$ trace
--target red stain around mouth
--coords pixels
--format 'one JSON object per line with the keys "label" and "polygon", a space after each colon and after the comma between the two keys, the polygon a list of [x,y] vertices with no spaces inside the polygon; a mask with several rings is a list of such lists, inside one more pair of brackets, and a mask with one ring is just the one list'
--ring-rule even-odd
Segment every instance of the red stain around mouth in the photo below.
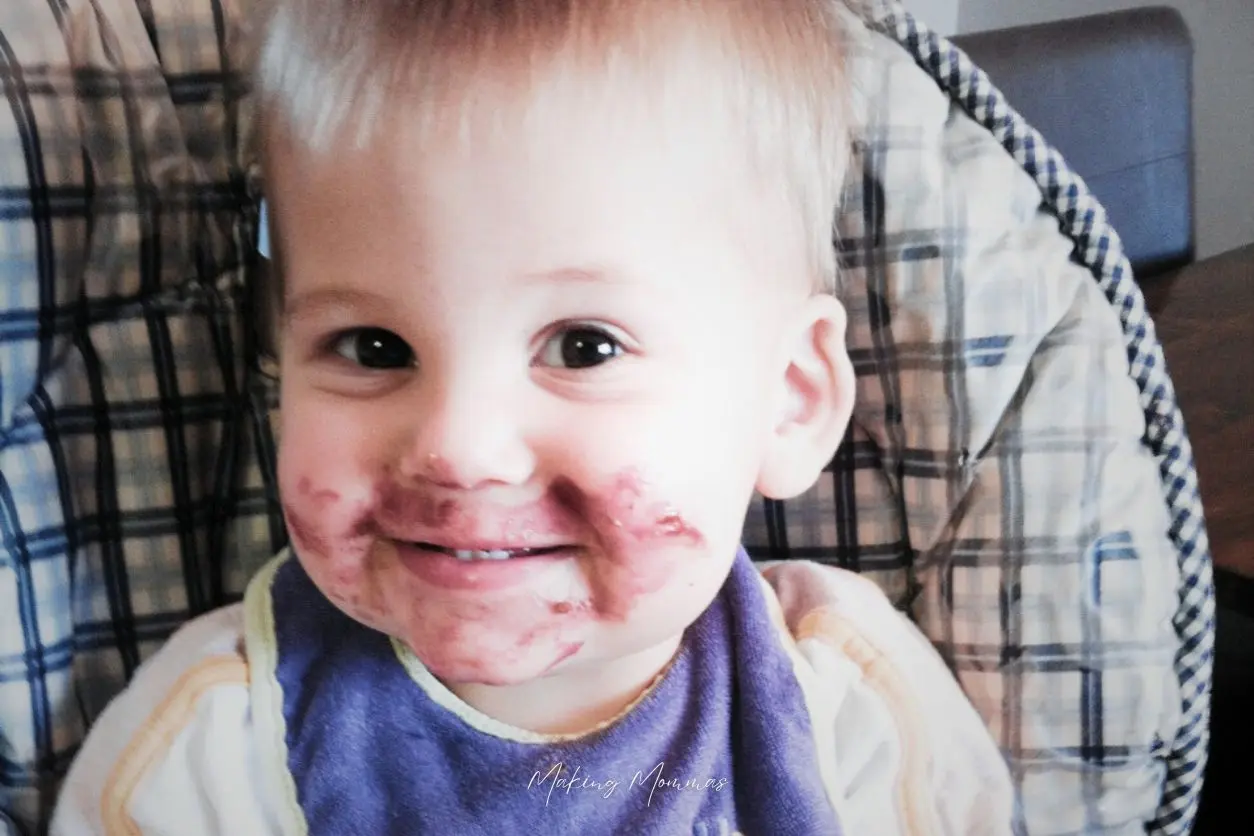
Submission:
{"label": "red stain around mouth", "polygon": [[331,539],[304,515],[291,504],[284,503],[283,513],[290,540],[298,554],[326,554],[331,547]]}
{"label": "red stain around mouth", "polygon": [[656,544],[660,541],[681,540],[686,545],[696,547],[705,543],[702,534],[686,520],[671,504],[663,502],[645,504],[642,478],[633,470],[627,470],[617,476],[611,489],[602,497],[590,496],[571,481],[564,479],[556,480],[551,490],[559,503],[568,507],[578,516],[590,522],[603,538],[621,547],[626,546]]}
{"label": "red stain around mouth", "polygon": [[646,502],[643,480],[635,470],[626,470],[616,476],[610,489],[600,496],[591,496],[569,480],[561,479],[553,483],[552,492],[558,502],[589,523],[600,539],[603,556],[610,565],[605,571],[594,573],[593,609],[608,619],[624,620],[640,598],[660,591],[674,575],[684,555],[666,552],[667,547],[677,544],[696,548],[704,543],[704,536],[667,502]]}
{"label": "red stain around mouth", "polygon": [[[503,607],[483,600],[481,611],[465,611],[420,643],[424,660],[439,677],[443,672],[466,681],[467,675],[486,684],[543,644],[554,642],[545,674],[582,650],[565,627],[586,619],[623,622],[641,600],[664,589],[706,539],[671,503],[651,499],[645,481],[632,469],[613,476],[603,490],[586,490],[568,479],[556,479],[541,500],[503,515],[437,485],[411,486],[387,476],[379,482],[369,500],[350,510],[341,492],[318,488],[308,477],[298,480],[296,496],[283,507],[296,552],[323,565],[320,575],[340,588],[325,591],[360,621],[364,617],[409,620],[400,613],[376,613],[356,597],[368,554],[376,539],[390,532],[431,532],[430,536],[452,539],[485,536],[527,542],[532,536],[563,536],[591,547],[590,596],[549,602],[525,617],[513,604]],[[476,621],[502,638],[501,630],[520,618],[513,640],[498,645],[491,659],[476,655],[464,642],[474,633],[462,633]],[[548,626],[531,620],[541,613],[547,614]]]}
{"label": "red stain around mouth", "polygon": [[303,501],[283,503],[283,514],[293,545],[298,553],[327,554],[333,549],[335,538],[316,517],[339,502],[341,498],[339,492],[323,489],[315,489],[309,477],[302,477],[297,484],[297,492],[300,498],[309,500],[308,504]]}
{"label": "red stain around mouth", "polygon": [[283,515],[294,548],[298,554],[343,566],[346,557],[351,561],[368,551],[372,524],[370,507],[359,508],[347,523],[337,519],[334,513],[343,501],[342,495],[334,490],[315,488],[309,477],[302,477],[297,484],[297,496],[295,500],[282,502]]}
{"label": "red stain around mouth", "polygon": [[299,494],[309,497],[319,508],[324,509],[339,502],[343,498],[339,492],[328,489],[316,489],[308,477],[302,477],[298,483],[297,489]]}
{"label": "red stain around mouth", "polygon": [[696,546],[702,545],[704,541],[702,535],[683,518],[677,511],[669,510],[658,517],[654,524],[654,530],[660,536],[687,540],[689,545]]}
{"label": "red stain around mouth", "polygon": [[577,654],[584,646],[584,642],[572,642],[561,647],[552,661],[545,669],[543,675],[551,672],[563,662]]}
{"label": "red stain around mouth", "polygon": [[394,521],[404,528],[419,526],[431,529],[445,529],[468,522],[460,505],[453,497],[438,498],[426,492],[405,488],[389,481],[379,488],[378,514],[387,521]]}

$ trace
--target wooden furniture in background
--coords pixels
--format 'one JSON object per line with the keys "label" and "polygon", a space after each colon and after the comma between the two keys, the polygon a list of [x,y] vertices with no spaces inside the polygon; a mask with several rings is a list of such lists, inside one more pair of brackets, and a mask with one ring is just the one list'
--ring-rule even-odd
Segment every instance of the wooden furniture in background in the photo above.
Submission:
{"label": "wooden furniture in background", "polygon": [[1254,244],[1145,282],[1143,291],[1165,353],[1194,452],[1215,567],[1254,578]]}

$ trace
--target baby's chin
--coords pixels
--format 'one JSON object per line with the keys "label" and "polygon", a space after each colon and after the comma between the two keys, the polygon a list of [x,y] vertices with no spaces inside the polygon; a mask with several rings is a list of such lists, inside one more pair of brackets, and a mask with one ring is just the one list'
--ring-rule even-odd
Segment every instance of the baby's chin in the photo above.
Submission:
{"label": "baby's chin", "polygon": [[382,597],[369,591],[359,591],[351,588],[344,590],[319,586],[324,596],[342,613],[357,623],[375,631],[392,634],[393,621],[389,616],[388,608]]}
{"label": "baby's chin", "polygon": [[492,653],[473,648],[444,647],[440,648],[422,648],[406,642],[410,650],[432,675],[452,689],[462,686],[508,687],[522,685],[555,673],[576,656],[583,646],[580,642],[555,643],[546,647],[535,647],[512,652]]}
{"label": "baby's chin", "polygon": [[424,638],[415,639],[409,636],[404,624],[389,616],[385,605],[368,608],[339,596],[329,596],[340,611],[359,624],[399,642],[436,678],[448,686],[463,685],[509,686],[523,684],[543,674],[536,671],[545,665],[526,664],[514,659],[497,657],[471,649],[460,652],[455,648],[446,646],[436,649],[424,647]]}

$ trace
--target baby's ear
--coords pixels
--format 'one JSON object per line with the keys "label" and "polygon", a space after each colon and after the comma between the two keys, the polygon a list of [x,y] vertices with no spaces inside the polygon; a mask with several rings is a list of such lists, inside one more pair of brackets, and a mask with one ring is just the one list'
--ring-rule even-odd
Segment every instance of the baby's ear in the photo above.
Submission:
{"label": "baby's ear", "polygon": [[761,494],[771,499],[787,499],[803,493],[814,485],[823,469],[830,461],[844,436],[852,412],[855,390],[855,376],[845,345],[846,318],[843,306],[830,294],[816,294],[807,299],[788,335],[779,391],[782,395],[756,487]]}

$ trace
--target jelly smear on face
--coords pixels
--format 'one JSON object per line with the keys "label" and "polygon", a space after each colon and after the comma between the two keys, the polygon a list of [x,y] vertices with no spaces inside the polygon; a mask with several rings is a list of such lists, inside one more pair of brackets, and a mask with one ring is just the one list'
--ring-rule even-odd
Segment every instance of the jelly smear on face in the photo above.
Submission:
{"label": "jelly smear on face", "polygon": [[283,517],[297,553],[330,554],[337,544],[338,539],[333,531],[329,530],[322,518],[340,502],[340,495],[337,491],[315,489],[307,476],[297,484],[297,493],[302,500],[298,502],[284,502],[283,507]]}
{"label": "jelly smear on face", "polygon": [[600,541],[597,558],[606,562],[591,573],[593,590],[592,610],[606,619],[623,620],[639,598],[658,592],[676,575],[682,561],[691,559],[690,555],[672,550],[676,545],[694,548],[704,545],[704,537],[669,503],[648,501],[645,497],[644,481],[635,470],[627,470],[618,474],[609,489],[600,495],[590,495],[568,480],[559,480],[553,487],[553,494],[576,515],[587,522]]}
{"label": "jelly smear on face", "polygon": [[474,521],[466,519],[459,502],[451,498],[436,498],[427,493],[404,488],[390,481],[380,486],[378,514],[382,519],[399,523],[401,527],[409,528],[417,526],[424,528],[445,530],[468,527]]}
{"label": "jelly smear on face", "polygon": [[[537,653],[545,656],[540,676],[580,651],[579,623],[625,621],[640,600],[663,590],[695,557],[690,550],[704,545],[704,537],[672,504],[649,498],[644,480],[632,469],[617,474],[602,491],[587,491],[567,479],[558,479],[541,501],[501,516],[453,496],[397,485],[393,478],[378,486],[368,502],[351,503],[335,491],[317,488],[306,478],[298,482],[297,496],[283,507],[295,547],[326,594],[350,615],[371,626],[401,635],[437,676],[450,680],[506,685],[511,669],[530,669],[526,661]],[[466,561],[393,541],[407,575],[431,589],[445,589],[451,598],[421,602],[432,592],[408,591],[404,578],[372,578],[371,548],[395,532],[428,532],[435,543],[458,543],[485,537],[523,545],[537,536],[546,545],[563,538],[574,548],[550,556],[518,557],[500,561]],[[531,580],[546,571],[545,563],[580,560],[588,593],[568,600],[545,600],[530,591]]]}
{"label": "jelly smear on face", "polygon": [[375,539],[371,525],[370,501],[350,503],[337,491],[316,488],[308,477],[299,480],[294,498],[283,502],[283,512],[293,548],[328,597],[358,621],[377,627],[386,617],[386,610],[370,588],[366,563]]}
{"label": "jelly smear on face", "polygon": [[396,545],[402,563],[425,582],[453,592],[494,593],[529,584],[556,563],[587,556],[586,570],[593,593],[590,601],[561,601],[551,604],[552,615],[591,615],[622,621],[639,597],[659,591],[673,575],[679,559],[673,547],[701,547],[704,538],[670,503],[647,500],[643,480],[633,470],[618,474],[602,494],[590,494],[565,478],[557,480],[543,501],[492,520],[452,498],[433,499],[430,495],[392,486],[380,487],[377,517],[382,531],[432,531],[431,539],[444,543],[463,543],[487,538],[515,547],[570,545],[558,553],[498,561],[463,561],[406,543]]}
{"label": "jelly smear on face", "polygon": [[294,546],[298,553],[305,553],[338,563],[342,557],[359,556],[369,547],[369,502],[365,507],[347,508],[342,496],[337,491],[316,488],[308,478],[304,476],[297,485],[297,501],[283,502],[283,514]]}

